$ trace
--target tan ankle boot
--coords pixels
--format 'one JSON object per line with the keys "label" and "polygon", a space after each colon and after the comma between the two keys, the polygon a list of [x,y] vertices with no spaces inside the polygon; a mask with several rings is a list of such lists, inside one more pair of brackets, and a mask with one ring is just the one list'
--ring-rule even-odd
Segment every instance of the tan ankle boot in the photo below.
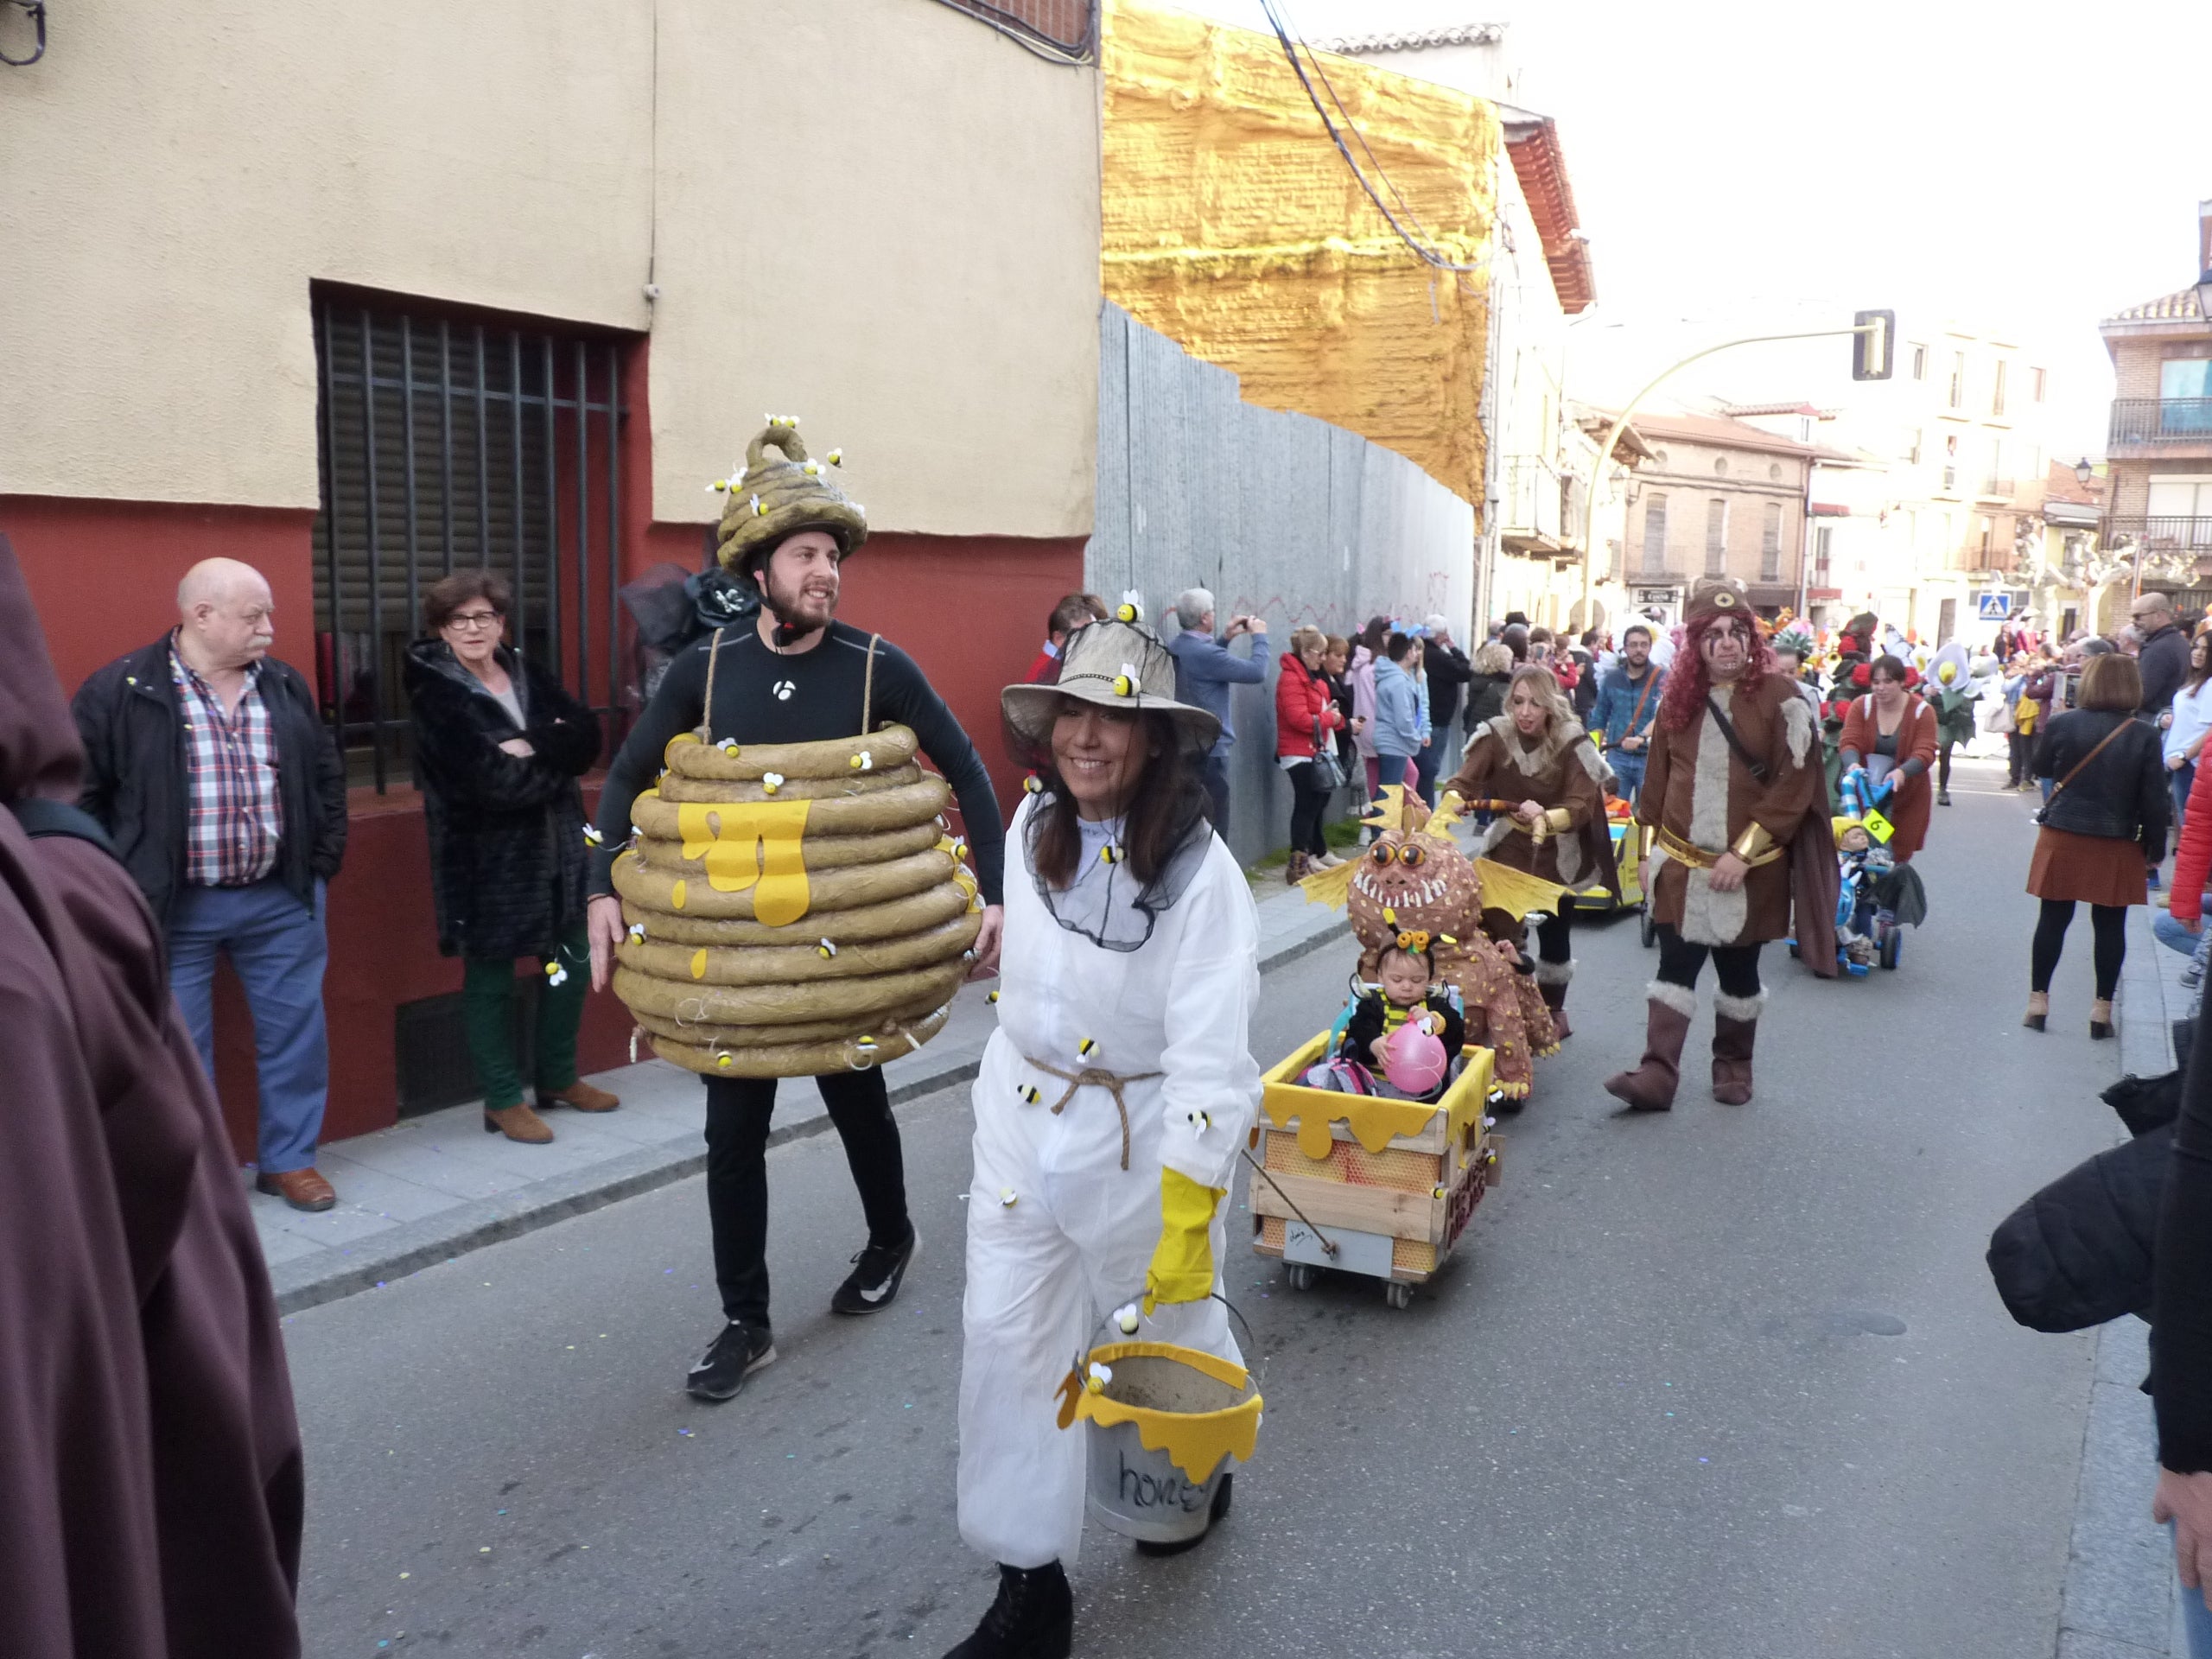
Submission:
{"label": "tan ankle boot", "polygon": [[2092,1039],[2107,1039],[2113,1036],[2112,1015],[2113,1005],[2109,1000],[2101,999],[2093,1001],[2090,1013],[2089,1031]]}
{"label": "tan ankle boot", "polygon": [[1694,993],[1681,987],[1654,981],[1649,988],[1646,1049],[1638,1067],[1605,1080],[1605,1090],[1637,1112],[1670,1112],[1679,1081],[1679,1064],[1694,1005]]}
{"label": "tan ankle boot", "polygon": [[501,1133],[512,1141],[530,1144],[550,1143],[555,1139],[554,1132],[527,1103],[519,1103],[507,1108],[485,1110],[484,1125],[486,1133]]}
{"label": "tan ankle boot", "polygon": [[2040,1032],[2045,1030],[2049,1008],[2048,993],[2031,991],[2023,1023],[2025,1027]]}
{"label": "tan ankle boot", "polygon": [[558,1090],[537,1090],[537,1104],[540,1109],[563,1105],[588,1114],[612,1111],[620,1105],[618,1096],[580,1079]]}

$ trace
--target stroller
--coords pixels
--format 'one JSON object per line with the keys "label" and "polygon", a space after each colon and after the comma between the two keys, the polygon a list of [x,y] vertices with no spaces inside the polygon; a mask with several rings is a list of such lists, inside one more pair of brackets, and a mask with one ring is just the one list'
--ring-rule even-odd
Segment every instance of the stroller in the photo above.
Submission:
{"label": "stroller", "polygon": [[[1885,849],[1894,830],[1880,808],[1894,790],[1887,757],[1871,757],[1865,769],[1841,776],[1837,791],[1842,811],[1834,821],[1840,868],[1839,893],[1835,924],[1839,968],[1852,977],[1865,977],[1875,966],[1894,971],[1901,957],[1903,926],[1920,925],[1927,914],[1924,889],[1911,866],[1895,863]],[[1793,940],[1789,954],[1800,954]]]}

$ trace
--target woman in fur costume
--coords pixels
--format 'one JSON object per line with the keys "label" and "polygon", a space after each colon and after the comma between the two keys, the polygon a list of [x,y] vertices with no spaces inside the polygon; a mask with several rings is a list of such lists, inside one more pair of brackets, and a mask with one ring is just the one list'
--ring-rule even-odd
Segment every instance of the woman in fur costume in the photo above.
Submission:
{"label": "woman in fur costume", "polygon": [[[1613,774],[1575,715],[1556,678],[1541,664],[1516,669],[1508,686],[1504,713],[1471,731],[1462,766],[1447,787],[1465,806],[1495,815],[1476,845],[1475,854],[1575,890],[1599,881],[1618,901],[1620,889],[1605,811],[1605,791]],[[1573,970],[1570,938],[1574,901],[1571,896],[1539,921],[1535,975],[1558,1040],[1571,1034],[1563,1006]],[[1518,938],[1522,918],[1511,918],[1502,931],[1489,915],[1485,925],[1499,937]]]}

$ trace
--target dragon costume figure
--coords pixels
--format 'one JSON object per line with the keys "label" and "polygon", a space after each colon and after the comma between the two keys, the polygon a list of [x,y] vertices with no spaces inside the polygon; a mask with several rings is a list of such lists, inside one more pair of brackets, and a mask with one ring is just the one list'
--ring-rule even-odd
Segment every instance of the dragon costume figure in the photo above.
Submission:
{"label": "dragon costume figure", "polygon": [[1533,1083],[1533,1058],[1557,1052],[1550,1014],[1531,976],[1518,970],[1519,950],[1512,942],[1494,940],[1483,931],[1480,916],[1486,908],[1519,916],[1555,906],[1567,889],[1484,859],[1471,860],[1418,799],[1395,785],[1384,790],[1385,801],[1368,819],[1380,832],[1361,857],[1310,877],[1302,883],[1310,901],[1345,906],[1362,950],[1358,969],[1363,979],[1375,979],[1382,950],[1407,933],[1424,937],[1438,976],[1460,993],[1466,1022],[1466,1041],[1492,1048],[1496,1085],[1511,1099],[1526,1098]]}

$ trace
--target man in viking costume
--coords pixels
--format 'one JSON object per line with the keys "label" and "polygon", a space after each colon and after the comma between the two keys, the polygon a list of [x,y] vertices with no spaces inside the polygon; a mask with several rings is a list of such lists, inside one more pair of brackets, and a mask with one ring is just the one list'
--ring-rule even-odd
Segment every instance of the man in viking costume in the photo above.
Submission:
{"label": "man in viking costume", "polygon": [[1648,1043],[1639,1066],[1608,1079],[1605,1088],[1636,1111],[1669,1111],[1677,1089],[1681,1055],[1695,1006],[1694,986],[1707,955],[1718,977],[1712,1068],[1713,1098],[1734,1105],[1751,1099],[1753,1042],[1765,996],[1759,976],[1760,944],[1789,933],[1794,882],[1802,956],[1817,975],[1834,976],[1834,856],[1813,709],[1780,674],[1738,583],[1712,582],[1694,591],[1653,734],[1637,817],[1655,833],[1643,883],[1656,924],[1661,965],[1648,989]]}
{"label": "man in viking costume", "polygon": [[[610,768],[600,805],[601,849],[592,865],[588,918],[594,987],[603,986],[626,930],[611,877],[614,856],[630,835],[635,798],[655,782],[670,741],[689,733],[740,746],[786,744],[856,736],[871,720],[906,725],[950,785],[961,809],[985,911],[974,948],[978,975],[996,965],[1004,834],[992,787],[973,744],[911,658],[892,644],[836,620],[842,565],[868,534],[863,513],[807,454],[790,420],[774,419],[749,448],[747,467],[732,480],[718,543],[722,568],[760,589],[762,607],[752,623],[721,631],[677,656]],[[728,1400],[775,1356],[769,1319],[765,1152],[776,1094],[775,1077],[708,1077],[706,1187],[717,1278],[727,1322],[688,1376],[689,1392],[705,1401]],[[845,1148],[868,1222],[868,1240],[830,1302],[834,1312],[855,1315],[878,1312],[893,1300],[918,1243],[906,1202],[901,1143],[881,1071],[874,1066],[823,1073],[816,1082]]]}

